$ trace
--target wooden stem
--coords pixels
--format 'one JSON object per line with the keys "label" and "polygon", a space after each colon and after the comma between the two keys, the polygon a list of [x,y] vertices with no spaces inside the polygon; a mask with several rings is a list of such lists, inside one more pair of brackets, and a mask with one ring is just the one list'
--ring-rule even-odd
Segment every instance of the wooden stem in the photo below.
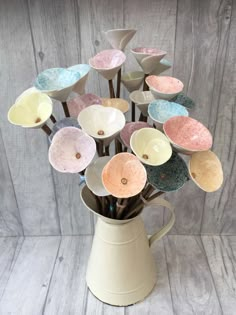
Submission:
{"label": "wooden stem", "polygon": [[70,117],[70,115],[68,107],[66,102],[61,102],[63,107],[64,112],[66,117]]}
{"label": "wooden stem", "polygon": [[132,109],[131,116],[131,121],[134,122],[135,120],[135,103],[133,102],[131,102]]}
{"label": "wooden stem", "polygon": [[119,98],[120,98],[120,92],[121,78],[121,68],[118,72],[117,77],[117,84],[116,97]]}
{"label": "wooden stem", "polygon": [[41,128],[48,136],[52,133],[52,131],[45,123]]}
{"label": "wooden stem", "polygon": [[147,84],[145,78],[146,80],[146,77],[150,74],[145,74],[144,78],[143,87],[143,91],[148,91],[149,89],[148,85]]}
{"label": "wooden stem", "polygon": [[109,149],[109,145],[105,147],[105,155],[108,156],[110,155]]}
{"label": "wooden stem", "polygon": [[56,123],[56,118],[51,114],[50,118],[53,123]]}
{"label": "wooden stem", "polygon": [[110,98],[115,98],[114,87],[113,89],[113,84],[112,80],[107,81],[109,82],[109,88]]}
{"label": "wooden stem", "polygon": [[142,112],[140,114],[139,121],[147,122],[147,118],[149,117],[143,115]]}

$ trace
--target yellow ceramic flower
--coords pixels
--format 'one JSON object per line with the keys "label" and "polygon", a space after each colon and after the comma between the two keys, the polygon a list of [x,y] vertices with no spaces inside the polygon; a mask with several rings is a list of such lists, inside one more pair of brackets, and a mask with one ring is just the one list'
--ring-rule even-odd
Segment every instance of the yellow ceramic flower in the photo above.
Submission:
{"label": "yellow ceramic flower", "polygon": [[40,92],[32,90],[26,93],[24,92],[17,98],[16,102],[9,110],[8,115],[8,119],[10,123],[21,126],[27,128],[40,128],[50,117],[52,113],[52,102],[49,96]]}

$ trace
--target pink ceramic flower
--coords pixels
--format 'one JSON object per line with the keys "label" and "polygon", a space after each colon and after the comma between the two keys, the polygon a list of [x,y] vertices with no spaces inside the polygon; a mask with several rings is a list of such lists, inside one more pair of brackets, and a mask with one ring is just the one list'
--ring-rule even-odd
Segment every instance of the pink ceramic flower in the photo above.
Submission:
{"label": "pink ceramic flower", "polygon": [[58,131],[53,138],[52,143],[49,149],[49,161],[51,164],[57,171],[65,173],[75,173],[80,172],[88,166],[92,160],[96,152],[96,145],[94,139],[79,129],[74,127],[65,127]]}
{"label": "pink ceramic flower", "polygon": [[125,125],[125,127],[121,130],[120,135],[121,139],[126,147],[130,148],[130,139],[134,131],[144,128],[148,128],[148,127],[152,128],[148,123],[144,122],[130,122]]}
{"label": "pink ceramic flower", "polygon": [[137,157],[132,154],[128,153],[119,153],[112,158],[106,165],[103,169],[102,174],[102,178],[103,184],[107,191],[114,196],[118,198],[128,198],[133,196],[141,192],[145,185],[147,179],[147,175],[146,171],[144,167]]}
{"label": "pink ceramic flower", "polygon": [[189,151],[188,153],[199,151],[205,151],[210,149],[212,145],[212,136],[210,132],[203,124],[196,120],[192,118],[184,116],[175,116],[166,121],[163,126],[163,129],[166,135],[174,145],[176,145],[181,149]]}
{"label": "pink ceramic flower", "polygon": [[85,94],[81,96],[78,96],[68,101],[67,103],[71,117],[77,118],[80,112],[85,108],[91,105],[100,104],[102,104],[102,102],[101,98],[93,94],[89,93],[90,94]]}

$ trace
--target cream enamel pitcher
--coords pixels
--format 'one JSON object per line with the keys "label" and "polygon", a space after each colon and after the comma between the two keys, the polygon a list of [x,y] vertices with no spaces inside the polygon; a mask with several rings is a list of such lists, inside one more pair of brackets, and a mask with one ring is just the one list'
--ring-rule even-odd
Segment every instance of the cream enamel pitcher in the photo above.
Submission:
{"label": "cream enamel pitcher", "polygon": [[151,244],[156,240],[160,239],[170,230],[174,223],[175,219],[173,208],[165,199],[157,198],[146,205],[157,205],[167,207],[171,212],[171,216],[170,220],[164,227],[149,238],[146,233],[143,222],[140,215],[128,220],[119,220],[107,218],[101,215],[96,212],[97,207],[96,202],[88,188],[84,186],[81,192],[81,197],[83,202],[88,209],[98,216],[91,252],[88,264],[86,278],[87,284],[92,293],[100,300],[111,305],[122,306],[130,305],[142,300],[151,292],[156,282],[156,265],[150,249]]}

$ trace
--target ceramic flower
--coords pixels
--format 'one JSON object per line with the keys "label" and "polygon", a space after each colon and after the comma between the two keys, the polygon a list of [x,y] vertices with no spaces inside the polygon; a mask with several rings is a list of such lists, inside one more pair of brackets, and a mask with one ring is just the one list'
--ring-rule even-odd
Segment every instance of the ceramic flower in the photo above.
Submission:
{"label": "ceramic flower", "polygon": [[91,69],[91,67],[87,64],[77,64],[79,65],[75,65],[68,68],[68,70],[74,71],[80,74],[80,78],[78,82],[73,86],[73,91],[79,94],[84,94],[86,82],[87,82],[89,72]]}
{"label": "ceramic flower", "polygon": [[165,163],[159,166],[155,166],[145,165],[146,170],[147,172],[148,182],[158,190],[168,192],[177,190],[183,186],[187,182],[189,178],[188,173],[188,167],[184,161],[177,153],[173,152],[171,158]]}
{"label": "ceramic flower", "polygon": [[160,99],[170,100],[182,91],[184,87],[183,83],[178,79],[173,77],[167,76],[159,76],[151,75],[145,78],[145,80],[150,89],[150,90],[155,98],[162,98]]}
{"label": "ceramic flower", "polygon": [[102,173],[103,169],[108,162],[110,161],[111,157],[109,156],[103,156],[105,157],[100,157],[93,162],[86,168],[85,175],[85,180],[88,187],[95,195],[100,196],[105,196],[109,195],[109,193],[105,188],[102,181]]}
{"label": "ceramic flower", "polygon": [[50,98],[46,94],[36,91],[32,89],[24,92],[18,97],[15,104],[9,109],[8,114],[8,119],[10,123],[21,126],[27,128],[39,128],[45,124],[50,117],[52,113],[52,102]]}
{"label": "ceramic flower", "polygon": [[135,71],[131,72],[128,72],[121,75],[121,81],[128,91],[131,92],[139,89],[141,86],[143,82],[144,78],[144,73],[141,71]]}
{"label": "ceramic flower", "polygon": [[105,32],[105,35],[108,41],[114,49],[124,50],[124,49],[130,40],[132,39],[136,32],[136,30],[132,29],[113,29]]}
{"label": "ceramic flower", "polygon": [[223,172],[220,160],[218,158],[213,152],[209,150],[210,151],[198,152],[194,153],[191,157],[189,164],[189,173],[192,179],[200,188],[206,192],[213,192],[219,189],[223,182]]}
{"label": "ceramic flower", "polygon": [[115,76],[121,67],[124,62],[125,62],[126,58],[125,54],[121,51],[116,49],[109,49],[111,50],[106,50],[102,51],[96,55],[92,58],[89,59],[89,63],[92,68],[93,68],[99,73],[106,79],[108,80],[112,80]]}
{"label": "ceramic flower", "polygon": [[75,98],[71,99],[67,102],[67,105],[69,110],[70,116],[76,118],[76,120],[78,116],[81,111],[82,110],[87,107],[91,105],[98,104],[102,104],[102,99],[99,97],[93,94],[89,93],[90,94],[85,94],[81,96],[76,96]]}
{"label": "ceramic flower", "polygon": [[172,99],[170,100],[173,102],[180,104],[188,109],[191,109],[195,107],[195,103],[194,102],[191,98],[187,96],[183,93],[180,93]]}
{"label": "ceramic flower", "polygon": [[133,154],[127,153],[119,153],[112,158],[106,165],[103,169],[102,174],[102,179],[104,186],[109,193],[118,198],[128,198],[136,195],[141,192],[144,187],[146,183],[147,177],[146,171],[144,167],[140,161]]}
{"label": "ceramic flower", "polygon": [[164,59],[162,59],[156,64],[155,69],[150,73],[153,75],[159,75],[163,72],[167,70],[172,66],[170,62],[166,59],[162,58]]}
{"label": "ceramic flower", "polygon": [[153,95],[150,91],[133,91],[133,92],[129,94],[129,97],[132,102],[135,103],[144,116],[147,116],[148,114],[148,107],[149,103],[155,100],[154,96]]}
{"label": "ceramic flower", "polygon": [[79,124],[84,131],[88,134],[96,139],[105,139],[111,137],[115,135],[124,127],[125,123],[125,117],[123,113],[119,110],[114,108],[101,106],[102,105],[92,105],[87,107],[80,112],[78,119]]}
{"label": "ceramic flower", "polygon": [[131,137],[130,144],[132,150],[135,154],[142,162],[146,164],[155,166],[163,164],[170,159],[172,154],[172,150],[168,139],[163,133],[158,130],[151,128],[143,128],[134,132]]}
{"label": "ceramic flower", "polygon": [[181,116],[177,116],[171,118],[164,123],[163,128],[164,132],[170,141],[176,149],[183,153],[190,154],[197,151],[205,151],[210,149],[212,145],[212,136],[209,130],[201,123],[193,118]]}
{"label": "ceramic flower", "polygon": [[51,143],[52,141],[52,140],[56,133],[63,128],[68,127],[73,127],[80,128],[79,124],[78,123],[77,119],[70,117],[66,117],[61,120],[56,122],[53,126],[52,128],[52,132],[48,138]]}
{"label": "ceramic flower", "polygon": [[81,130],[77,128],[73,127],[66,127],[59,130],[53,138],[52,143],[49,149],[49,162],[57,171],[65,173],[76,173],[80,172],[86,168],[91,162],[96,152],[96,145],[94,139],[89,136]]}
{"label": "ceramic flower", "polygon": [[139,47],[138,47],[131,50],[132,53],[143,70],[145,74],[150,74],[156,67],[157,63],[159,63],[162,58],[166,55],[166,52],[161,50],[157,48]]}
{"label": "ceramic flower", "polygon": [[143,128],[152,128],[148,123],[144,122],[130,122],[125,125],[125,127],[121,130],[120,135],[120,137],[122,141],[126,147],[130,148],[130,139],[133,133],[134,132]]}
{"label": "ceramic flower", "polygon": [[79,81],[81,78],[81,73],[77,71],[63,68],[51,68],[45,70],[38,75],[34,84],[37,89],[45,93],[51,97],[62,102],[66,101],[69,95],[72,91],[74,87]]}
{"label": "ceramic flower", "polygon": [[188,112],[186,108],[182,105],[164,100],[159,99],[159,100],[152,101],[148,106],[148,113],[150,117],[155,123],[157,127],[162,127],[162,124],[172,117],[177,116],[188,116]]}
{"label": "ceramic flower", "polygon": [[126,113],[129,109],[129,104],[126,100],[119,98],[102,98],[102,106],[108,107],[115,108],[119,110],[124,113]]}

